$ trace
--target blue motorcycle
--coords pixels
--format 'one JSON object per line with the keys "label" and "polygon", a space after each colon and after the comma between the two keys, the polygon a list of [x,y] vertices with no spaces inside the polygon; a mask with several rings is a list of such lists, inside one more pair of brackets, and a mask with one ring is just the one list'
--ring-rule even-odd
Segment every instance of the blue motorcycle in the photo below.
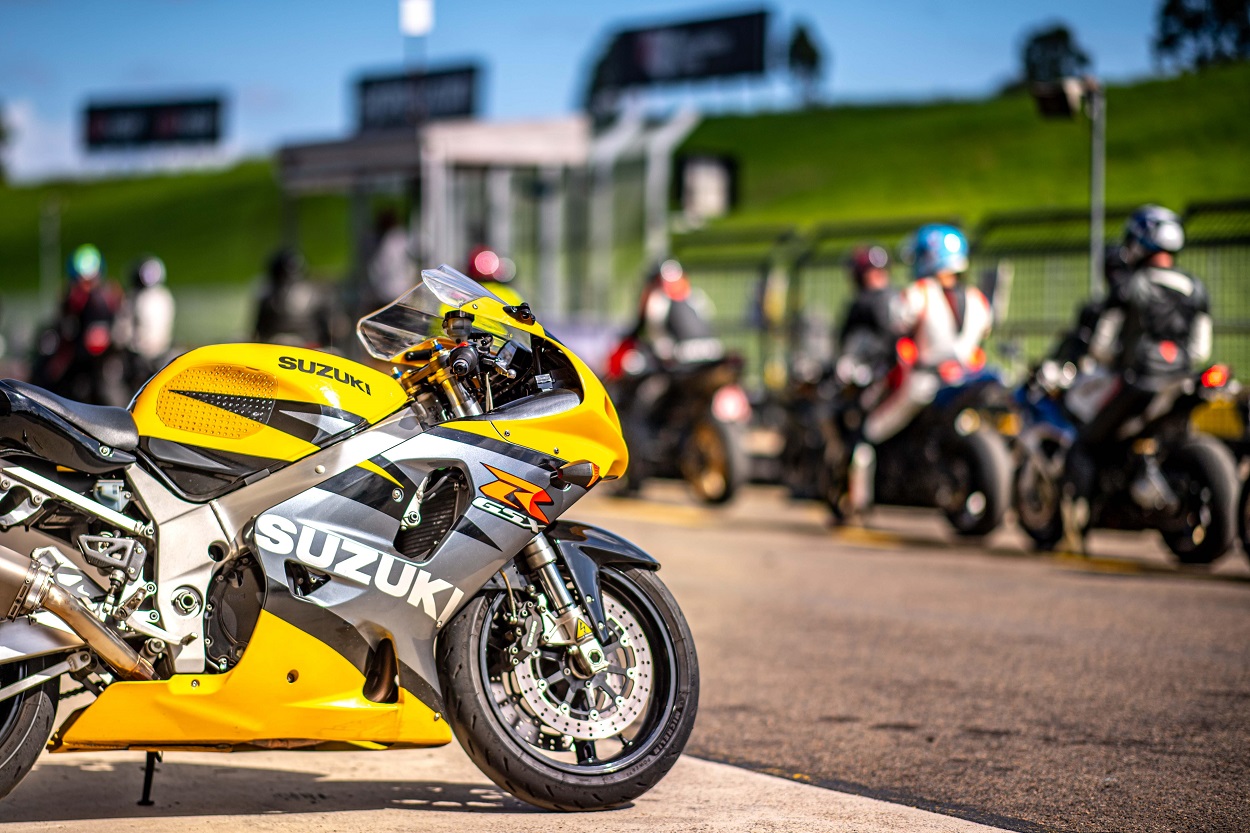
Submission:
{"label": "blue motorcycle", "polygon": [[[1086,529],[1157,530],[1172,553],[1183,563],[1204,564],[1214,561],[1232,545],[1236,531],[1238,485],[1235,462],[1228,449],[1212,437],[1192,432],[1189,418],[1196,407],[1218,394],[1228,381],[1227,368],[1216,364],[1202,373],[1182,374],[1156,380],[1149,402],[1110,438],[1090,449],[1098,478]],[[1040,549],[1051,549],[1063,538],[1062,495],[1069,455],[1080,429],[1121,393],[1121,380],[1113,374],[1080,376],[1051,362],[1043,362],[1014,394],[1021,418],[1015,486],[1015,502],[1019,524]]]}

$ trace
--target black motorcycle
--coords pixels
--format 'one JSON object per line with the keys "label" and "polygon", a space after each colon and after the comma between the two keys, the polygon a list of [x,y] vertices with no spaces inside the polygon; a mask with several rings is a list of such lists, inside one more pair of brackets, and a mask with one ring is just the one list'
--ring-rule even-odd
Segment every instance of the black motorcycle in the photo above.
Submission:
{"label": "black motorcycle", "polygon": [[[874,449],[873,504],[881,505],[940,508],[958,535],[983,536],[997,528],[1010,501],[1011,462],[1007,444],[996,428],[1002,418],[1010,414],[1009,394],[994,371],[947,362],[935,369],[941,385],[934,399],[907,427]],[[887,371],[876,357],[870,363],[857,359],[854,350],[847,350],[817,387],[814,403],[810,398],[801,406],[809,415],[793,428],[787,446],[792,494],[807,487],[828,504],[837,521],[845,520],[851,511],[849,492],[853,453],[867,413],[914,363],[914,344],[903,338]],[[802,452],[820,442],[819,455]],[[807,477],[806,487],[793,481]]]}
{"label": "black motorcycle", "polygon": [[[1192,411],[1217,394],[1228,382],[1227,368],[1217,364],[1200,373],[1177,374],[1153,382],[1152,400],[1109,440],[1093,447],[1093,464],[1097,472],[1097,487],[1086,529],[1158,530],[1169,549],[1185,564],[1207,564],[1220,557],[1232,544],[1237,527],[1236,516],[1238,483],[1234,458],[1227,447],[1212,437],[1191,430]],[[1062,485],[1079,426],[1088,422],[1120,393],[1116,376],[1082,378],[1070,385],[1047,363],[1037,369],[1016,393],[1024,423],[1019,438],[1020,460],[1016,474],[1016,506],[1020,525],[1042,550],[1053,548],[1063,536]]]}
{"label": "black motorcycle", "polygon": [[664,363],[637,341],[627,338],[613,353],[606,385],[619,413],[630,456],[629,468],[619,487],[625,494],[637,493],[645,481],[652,477],[684,479],[698,499],[711,505],[730,501],[748,478],[750,462],[746,447],[746,432],[751,416],[751,405],[740,383],[743,362],[737,356],[719,356]]}

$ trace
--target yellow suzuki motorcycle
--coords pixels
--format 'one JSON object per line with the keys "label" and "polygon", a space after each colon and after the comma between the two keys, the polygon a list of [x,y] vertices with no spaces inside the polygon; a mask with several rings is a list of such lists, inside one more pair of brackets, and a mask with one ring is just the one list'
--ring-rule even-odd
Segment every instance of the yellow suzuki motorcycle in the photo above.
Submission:
{"label": "yellow suzuki motorcycle", "polygon": [[[476,764],[503,789],[532,804],[558,810],[606,809],[628,802],[652,787],[673,765],[689,737],[697,710],[698,668],[690,630],[650,556],[610,532],[560,519],[597,482],[623,474],[628,459],[614,405],[586,364],[539,326],[526,305],[508,306],[477,283],[446,266],[423,272],[420,286],[357,324],[368,354],[394,367],[392,376],[320,351],[265,345],[219,345],[187,352],[150,380],[127,409],[81,405],[19,381],[0,381],[0,798],[21,781],[45,745],[54,753],[118,749],[161,750],[370,749],[439,746],[456,737]],[[62,687],[95,695],[90,703],[53,727]]]}

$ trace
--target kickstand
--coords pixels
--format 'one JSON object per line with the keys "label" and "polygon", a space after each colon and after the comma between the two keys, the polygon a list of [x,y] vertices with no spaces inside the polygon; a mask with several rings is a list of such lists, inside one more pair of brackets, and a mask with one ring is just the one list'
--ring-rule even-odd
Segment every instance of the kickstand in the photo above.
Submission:
{"label": "kickstand", "polygon": [[155,769],[155,765],[163,760],[162,753],[158,752],[148,751],[146,755],[142,796],[137,806],[153,806],[154,802],[151,799],[151,791]]}

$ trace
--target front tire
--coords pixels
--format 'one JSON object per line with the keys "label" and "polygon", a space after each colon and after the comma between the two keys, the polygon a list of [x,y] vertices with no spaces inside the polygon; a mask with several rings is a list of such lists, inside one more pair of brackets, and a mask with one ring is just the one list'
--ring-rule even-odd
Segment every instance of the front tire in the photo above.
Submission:
{"label": "front tire", "polygon": [[[56,708],[59,697],[59,677],[0,702],[0,800],[8,795],[29,772],[51,735]],[[29,660],[0,665],[0,689],[48,666],[44,660]]]}
{"label": "front tire", "polygon": [[1183,564],[1208,564],[1219,558],[1232,546],[1236,532],[1237,488],[1236,465],[1231,453],[1225,446],[1210,437],[1200,436],[1192,438],[1171,455],[1163,467],[1166,478],[1182,503],[1180,515],[1170,529],[1160,529],[1164,542]]}
{"label": "front tire", "polygon": [[698,702],[699,676],[692,635],[671,594],[651,570],[604,567],[601,592],[615,641],[605,647],[613,664],[609,670],[584,684],[570,675],[561,651],[544,648],[514,665],[506,646],[507,593],[484,594],[471,601],[441,634],[438,647],[440,676],[452,729],[468,755],[491,780],[516,797],[545,809],[567,811],[608,809],[625,805],[654,786],[676,762],[693,728]]}
{"label": "front tire", "polygon": [[957,493],[961,498],[957,506],[948,507],[945,511],[946,517],[958,535],[972,537],[988,535],[1000,524],[1010,499],[1011,462],[1009,452],[1001,435],[987,430],[978,430],[963,438],[957,447],[959,451],[958,459],[951,461],[952,468],[959,473],[960,488]]}

